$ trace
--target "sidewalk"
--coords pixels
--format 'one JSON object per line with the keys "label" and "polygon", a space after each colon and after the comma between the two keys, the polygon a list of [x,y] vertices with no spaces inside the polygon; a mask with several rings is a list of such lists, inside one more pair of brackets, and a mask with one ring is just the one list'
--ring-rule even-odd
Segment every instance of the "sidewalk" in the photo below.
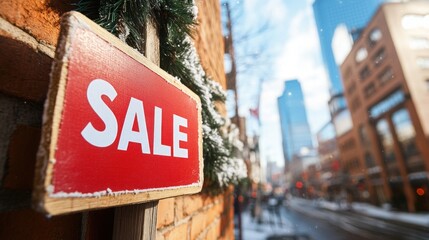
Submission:
{"label": "sidewalk", "polygon": [[[283,236],[279,239],[289,239],[287,236],[291,237],[290,239],[309,239],[304,236],[301,238],[293,238],[297,235],[303,234],[297,231],[296,228],[292,222],[283,216],[284,217],[279,218],[270,214],[268,210],[263,209],[262,214],[262,222],[258,223],[256,219],[252,219],[251,214],[249,210],[242,212],[242,234],[244,240],[263,240],[273,238],[271,239],[276,239],[275,236]],[[236,236],[239,236],[236,228]]]}
{"label": "sidewalk", "polygon": [[[249,211],[242,212],[242,221],[243,239],[248,240],[258,240],[265,239],[274,234],[292,234],[293,230],[290,225],[285,223],[283,227],[276,224],[271,224],[266,221],[259,223],[255,220],[253,220],[251,216]],[[263,220],[268,219],[267,211],[263,211]]]}
{"label": "sidewalk", "polygon": [[385,209],[368,204],[364,203],[353,203],[348,206],[345,204],[340,204],[323,200],[310,200],[298,198],[290,198],[291,204],[297,204],[311,206],[329,210],[334,211],[343,211],[350,210],[356,213],[371,217],[405,224],[412,225],[419,227],[429,228],[429,213],[415,213],[397,212]]}

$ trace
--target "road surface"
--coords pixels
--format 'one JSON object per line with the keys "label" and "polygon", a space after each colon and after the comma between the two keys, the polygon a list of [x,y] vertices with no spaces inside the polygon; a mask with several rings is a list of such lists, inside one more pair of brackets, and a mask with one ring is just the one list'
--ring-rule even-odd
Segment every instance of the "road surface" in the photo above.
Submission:
{"label": "road surface", "polygon": [[[372,218],[350,211],[341,211],[337,212],[318,208],[318,207],[307,202],[291,201],[287,207],[282,206],[276,212],[268,211],[265,207],[262,213],[262,218],[260,222],[250,216],[250,211],[243,212],[242,217],[243,225],[243,240],[261,240],[265,239],[276,240],[303,239],[320,240],[411,240],[429,239],[429,229],[421,227],[414,227]],[[301,238],[290,238],[297,235]]]}

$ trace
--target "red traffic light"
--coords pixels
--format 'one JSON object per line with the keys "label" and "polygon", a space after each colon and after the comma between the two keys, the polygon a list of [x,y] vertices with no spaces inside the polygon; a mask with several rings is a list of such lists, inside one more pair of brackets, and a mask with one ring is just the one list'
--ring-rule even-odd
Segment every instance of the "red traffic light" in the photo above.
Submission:
{"label": "red traffic light", "polygon": [[425,190],[422,188],[417,188],[416,191],[417,195],[422,196],[425,194]]}

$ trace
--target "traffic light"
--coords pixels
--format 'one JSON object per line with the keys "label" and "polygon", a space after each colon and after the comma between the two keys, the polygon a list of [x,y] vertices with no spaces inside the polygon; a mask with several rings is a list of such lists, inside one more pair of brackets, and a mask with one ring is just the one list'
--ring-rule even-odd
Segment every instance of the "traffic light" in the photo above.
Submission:
{"label": "traffic light", "polygon": [[422,196],[425,194],[425,190],[422,188],[420,187],[416,189],[416,191],[417,195]]}

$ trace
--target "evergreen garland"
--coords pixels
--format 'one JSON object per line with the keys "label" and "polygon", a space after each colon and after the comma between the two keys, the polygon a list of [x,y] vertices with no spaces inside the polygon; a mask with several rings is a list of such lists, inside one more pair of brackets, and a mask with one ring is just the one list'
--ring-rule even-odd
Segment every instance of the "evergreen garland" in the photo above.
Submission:
{"label": "evergreen garland", "polygon": [[220,85],[209,78],[203,69],[190,36],[193,28],[196,24],[196,7],[193,1],[186,0],[82,0],[77,3],[77,9],[129,45],[144,54],[144,39],[142,34],[146,21],[152,19],[157,26],[160,43],[160,67],[167,72],[174,76],[200,97],[202,104],[203,138],[203,147],[205,190],[212,193],[218,193],[231,184],[237,183],[241,178],[245,177],[243,166],[236,163],[237,159],[232,158],[231,151],[232,146],[226,133],[220,134],[225,121],[215,109],[215,101],[225,101],[225,94]]}

